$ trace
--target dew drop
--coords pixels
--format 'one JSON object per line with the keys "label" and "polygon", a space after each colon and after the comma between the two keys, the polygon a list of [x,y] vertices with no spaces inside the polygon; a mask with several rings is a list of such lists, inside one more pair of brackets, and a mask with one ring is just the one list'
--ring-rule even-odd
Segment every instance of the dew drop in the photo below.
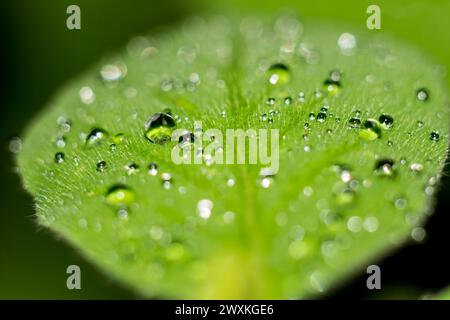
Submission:
{"label": "dew drop", "polygon": [[291,97],[285,97],[284,102],[285,105],[291,105],[293,100]]}
{"label": "dew drop", "polygon": [[418,163],[412,163],[410,166],[410,170],[415,173],[419,173],[423,171],[423,167],[424,168],[422,164]]}
{"label": "dew drop", "polygon": [[106,194],[105,198],[107,203],[112,205],[119,206],[126,206],[131,204],[135,199],[135,193],[131,189],[124,185],[120,184],[116,184],[109,188]]}
{"label": "dew drop", "polygon": [[314,113],[310,113],[308,117],[308,118],[310,121],[314,121],[316,119],[316,115]]}
{"label": "dew drop", "polygon": [[98,162],[97,162],[96,166],[96,170],[100,172],[103,172],[106,168],[106,162],[102,160]]}
{"label": "dew drop", "polygon": [[439,141],[440,137],[440,136],[439,132],[435,131],[434,131],[430,133],[430,140],[435,142]]}
{"label": "dew drop", "polygon": [[139,166],[135,163],[129,163],[124,167],[127,174],[128,176],[136,174],[139,172]]}
{"label": "dew drop", "polygon": [[105,65],[101,68],[100,73],[101,77],[104,82],[109,83],[116,82],[123,78],[124,74],[122,69],[117,65],[112,64],[108,64],[106,65]]}
{"label": "dew drop", "polygon": [[23,143],[21,138],[16,136],[17,137],[12,137],[9,141],[8,147],[10,152],[14,154],[18,154],[21,151]]}
{"label": "dew drop", "polygon": [[108,135],[108,133],[104,130],[100,128],[95,128],[91,130],[91,132],[87,135],[86,140],[86,145],[88,146],[92,146],[98,144],[107,139]]}
{"label": "dew drop", "polygon": [[291,76],[289,68],[284,64],[280,63],[276,63],[269,67],[268,71],[269,75],[269,83],[273,85],[276,85],[285,84],[289,81]]}
{"label": "dew drop", "polygon": [[395,174],[394,165],[394,161],[391,159],[381,159],[376,162],[375,169],[375,174],[381,176],[392,176]]}
{"label": "dew drop", "polygon": [[392,128],[394,120],[390,115],[386,114],[382,114],[381,116],[380,114],[379,121],[380,125],[385,129],[389,129]]}
{"label": "dew drop", "polygon": [[316,118],[318,122],[322,123],[326,120],[327,116],[326,112],[321,111],[321,112],[318,113]]}
{"label": "dew drop", "polygon": [[364,121],[363,125],[359,132],[359,136],[363,139],[365,140],[372,141],[377,139],[380,138],[381,134],[381,129],[380,125],[378,121],[374,119],[369,119],[365,121]]}
{"label": "dew drop", "polygon": [[353,54],[356,47],[356,39],[354,35],[350,33],[342,33],[338,39],[338,45],[340,49],[342,54],[347,55],[351,55]]}
{"label": "dew drop", "polygon": [[54,159],[55,163],[59,164],[64,162],[65,160],[65,154],[61,152],[57,152],[54,157]]}
{"label": "dew drop", "polygon": [[411,237],[414,241],[418,242],[422,242],[425,238],[426,236],[426,232],[424,228],[420,227],[415,227],[411,232]]}
{"label": "dew drop", "polygon": [[162,184],[164,189],[170,189],[172,186],[173,181],[172,178],[171,174],[167,173],[162,173],[161,176]]}
{"label": "dew drop", "polygon": [[95,100],[95,94],[91,88],[87,86],[80,88],[79,95],[82,103],[87,104],[92,104]]}
{"label": "dew drop", "polygon": [[428,90],[424,88],[421,88],[417,90],[416,95],[417,100],[424,102],[428,100],[429,98],[429,94]]}
{"label": "dew drop", "polygon": [[424,124],[423,122],[419,120],[418,122],[417,120],[417,127],[419,128],[423,128]]}
{"label": "dew drop", "polygon": [[56,147],[59,148],[64,148],[66,145],[66,141],[65,137],[58,137],[55,142]]}
{"label": "dew drop", "polygon": [[156,163],[153,162],[148,165],[148,174],[154,176],[156,176],[158,172],[158,167]]}
{"label": "dew drop", "polygon": [[186,132],[179,137],[179,147],[184,149],[185,148],[191,147],[194,142],[195,138],[194,134],[191,132]]}
{"label": "dew drop", "polygon": [[164,144],[169,141],[170,141],[171,137],[172,129],[176,125],[175,121],[171,115],[167,113],[160,112],[153,115],[149,118],[145,124],[145,135],[149,141],[158,144]]}
{"label": "dew drop", "polygon": [[354,117],[349,119],[348,124],[349,128],[355,129],[360,127],[361,121],[359,118]]}
{"label": "dew drop", "polygon": [[208,219],[210,217],[212,210],[213,206],[213,202],[211,200],[207,199],[201,199],[197,204],[197,212],[200,218],[204,219]]}
{"label": "dew drop", "polygon": [[125,138],[125,134],[123,133],[116,133],[118,134],[114,135],[113,139],[112,139],[114,144],[117,145],[122,144],[124,142]]}

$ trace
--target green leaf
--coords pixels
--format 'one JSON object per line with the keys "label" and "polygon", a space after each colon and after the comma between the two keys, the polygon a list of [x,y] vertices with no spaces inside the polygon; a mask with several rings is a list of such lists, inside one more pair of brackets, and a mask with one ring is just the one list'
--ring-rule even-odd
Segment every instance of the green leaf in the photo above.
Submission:
{"label": "green leaf", "polygon": [[[262,18],[246,18],[241,21],[228,20],[222,17],[189,20],[179,30],[133,39],[122,52],[105,59],[91,70],[66,86],[27,130],[18,162],[25,186],[35,198],[38,220],[74,245],[89,259],[111,275],[147,296],[183,298],[300,298],[316,296],[339,284],[355,271],[364,269],[382,255],[409,239],[422,240],[426,234],[420,225],[432,209],[432,195],[437,188],[448,145],[449,107],[439,68],[408,46],[369,32],[360,32],[338,25],[325,25],[284,16],[274,20]],[[210,164],[206,150],[211,141],[203,141],[203,164],[175,165],[170,155],[177,142],[164,140],[176,128],[194,131],[194,121],[202,121],[203,132],[216,127],[225,135],[225,129],[280,129],[279,172],[274,176],[259,176],[265,164]],[[156,117],[162,127],[146,124],[149,117],[170,108],[176,126],[169,116]]]}

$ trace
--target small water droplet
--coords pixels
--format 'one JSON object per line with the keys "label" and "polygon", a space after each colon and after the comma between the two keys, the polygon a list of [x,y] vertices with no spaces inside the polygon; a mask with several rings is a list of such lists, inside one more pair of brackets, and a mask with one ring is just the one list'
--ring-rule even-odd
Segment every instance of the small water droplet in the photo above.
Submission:
{"label": "small water droplet", "polygon": [[56,147],[59,148],[64,148],[66,145],[66,138],[64,137],[58,137],[55,142]]}
{"label": "small water droplet", "polygon": [[359,132],[359,136],[365,140],[372,141],[377,139],[380,138],[381,134],[381,129],[380,125],[378,121],[374,119],[369,119],[365,121],[364,121],[363,125]]}
{"label": "small water droplet", "polygon": [[179,137],[179,147],[184,149],[185,148],[191,147],[194,142],[195,138],[194,134],[190,132],[187,132],[185,133]]}
{"label": "small water droplet", "polygon": [[310,121],[314,121],[316,119],[316,115],[315,114],[311,112],[308,117],[308,118]]}
{"label": "small water droplet", "polygon": [[349,33],[342,33],[338,39],[338,45],[341,51],[341,53],[348,56],[353,54],[357,44],[356,39],[356,38],[353,34]]}
{"label": "small water droplet", "polygon": [[200,218],[204,219],[208,219],[210,217],[212,210],[213,206],[213,202],[211,200],[207,199],[203,199],[197,202],[197,212]]}
{"label": "small water droplet", "polygon": [[14,154],[18,154],[21,150],[23,145],[22,140],[21,138],[16,136],[17,137],[12,137],[9,141],[8,147],[10,152]]}
{"label": "small water droplet", "polygon": [[420,227],[415,227],[411,232],[411,237],[414,241],[418,242],[422,242],[425,239],[426,235],[426,231],[424,228]]}
{"label": "small water droplet", "polygon": [[386,114],[381,114],[379,118],[379,122],[384,129],[388,129],[392,128],[394,120],[390,115]]}
{"label": "small water droplet", "polygon": [[145,124],[145,135],[149,141],[158,144],[163,144],[170,141],[171,137],[172,129],[176,125],[175,121],[171,115],[167,113],[160,112],[153,115],[149,118]]}
{"label": "small water droplet", "polygon": [[284,101],[285,105],[291,105],[291,104],[293,100],[291,97],[285,97]]}
{"label": "small water droplet", "polygon": [[359,118],[354,117],[349,119],[348,124],[349,128],[356,129],[360,127],[361,121]]}
{"label": "small water droplet", "polygon": [[327,116],[327,113],[322,111],[318,113],[316,119],[318,122],[322,123],[326,120]]}
{"label": "small water droplet", "polygon": [[82,87],[79,92],[80,100],[81,98],[82,103],[87,104],[92,104],[95,100],[95,94],[91,88],[87,86],[83,87]]}
{"label": "small water droplet", "polygon": [[123,68],[122,68],[117,65],[112,64],[109,64],[105,65],[101,68],[100,73],[102,80],[107,83],[113,83],[118,81],[122,79],[124,76]]}
{"label": "small water droplet", "polygon": [[435,131],[434,131],[430,133],[430,140],[435,142],[439,141],[440,137],[440,136],[439,132]]}
{"label": "small water droplet", "polygon": [[124,142],[125,138],[125,134],[123,133],[116,133],[118,134],[114,135],[113,139],[112,139],[114,144],[117,145],[122,144]]}
{"label": "small water droplet", "polygon": [[303,92],[299,92],[298,95],[298,100],[300,103],[304,103],[306,101],[305,97],[305,93]]}
{"label": "small water droplet", "polygon": [[422,164],[418,163],[412,163],[410,166],[410,170],[414,172],[415,173],[420,173],[423,169],[424,168]]}
{"label": "small water droplet", "polygon": [[429,94],[428,90],[424,88],[421,88],[417,90],[416,95],[417,100],[424,102],[428,100],[429,98]]}
{"label": "small water droplet", "polygon": [[347,222],[347,227],[349,231],[356,233],[361,231],[363,226],[363,221],[361,217],[357,216],[353,216],[349,218]]}
{"label": "small water droplet", "polygon": [[109,188],[105,196],[106,202],[112,205],[121,206],[125,206],[131,204],[135,199],[135,194],[131,189],[124,185],[120,184],[116,184]]}
{"label": "small water droplet", "polygon": [[274,105],[276,101],[275,99],[276,98],[270,97],[266,100],[266,104],[269,105]]}
{"label": "small water droplet", "polygon": [[339,92],[341,88],[341,84],[339,80],[334,80],[330,78],[328,79],[326,79],[323,83],[323,88],[328,94],[333,95],[337,95]]}
{"label": "small water droplet", "polygon": [[395,174],[394,161],[391,159],[381,159],[376,162],[375,169],[375,174],[381,176],[392,176]]}
{"label": "small water droplet", "polygon": [[162,184],[164,189],[169,189],[172,187],[173,179],[172,181],[172,176],[168,173],[162,173],[161,176]]}
{"label": "small water droplet", "polygon": [[148,165],[148,174],[154,176],[156,176],[158,172],[158,167],[156,163],[153,162]]}
{"label": "small water droplet", "polygon": [[418,128],[423,128],[424,124],[422,121],[417,121],[417,124]]}
{"label": "small water droplet", "polygon": [[59,164],[64,162],[65,160],[65,154],[61,152],[57,152],[54,157],[55,163],[58,163]]}
{"label": "small water droplet", "polygon": [[96,170],[100,172],[103,172],[106,168],[106,162],[104,160],[100,160],[102,161],[97,162],[96,166]]}
{"label": "small water droplet", "polygon": [[286,84],[290,79],[290,71],[288,67],[284,64],[280,63],[276,63],[269,67],[268,71],[269,75],[269,83],[273,85],[284,84]]}
{"label": "small water droplet", "polygon": [[128,176],[133,175],[138,173],[139,171],[139,166],[135,163],[130,163],[126,165],[125,165],[124,169],[125,169]]}
{"label": "small water droplet", "polygon": [[91,130],[91,132],[87,135],[86,140],[86,145],[88,146],[92,146],[98,144],[107,139],[108,135],[108,133],[104,130],[100,128],[95,128]]}

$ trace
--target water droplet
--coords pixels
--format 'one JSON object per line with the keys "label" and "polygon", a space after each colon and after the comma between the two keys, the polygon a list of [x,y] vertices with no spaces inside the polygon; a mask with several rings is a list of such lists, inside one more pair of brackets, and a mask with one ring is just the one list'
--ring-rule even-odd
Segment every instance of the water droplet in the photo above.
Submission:
{"label": "water droplet", "polygon": [[336,95],[339,93],[341,86],[341,85],[340,81],[333,80],[330,78],[331,79],[326,79],[323,84],[323,89],[328,93],[332,95]]}
{"label": "water droplet", "polygon": [[145,135],[149,141],[159,144],[163,144],[167,142],[171,139],[172,128],[176,125],[175,121],[171,115],[167,113],[160,112],[153,115],[149,118],[145,124]]}
{"label": "water droplet", "polygon": [[305,93],[303,92],[299,92],[298,95],[298,100],[300,103],[304,103],[306,101],[305,97]]}
{"label": "water droplet", "polygon": [[361,121],[359,118],[354,117],[349,119],[348,124],[349,128],[355,129],[360,127]]}
{"label": "water droplet", "polygon": [[164,189],[170,189],[172,186],[173,181],[171,175],[168,173],[162,173],[161,176],[162,184]]}
{"label": "water droplet", "polygon": [[285,97],[284,101],[285,105],[291,105],[291,104],[293,100],[291,97]]}
{"label": "water droplet", "polygon": [[374,119],[369,119],[364,122],[362,127],[359,132],[359,136],[365,140],[372,141],[377,139],[380,138],[381,134],[381,129],[380,125],[378,121]]}
{"label": "water droplet", "polygon": [[66,117],[61,116],[57,118],[57,123],[61,131],[65,132],[69,132],[71,128],[72,124],[70,120],[65,118]]}
{"label": "water droplet", "polygon": [[421,88],[417,90],[416,95],[417,100],[421,101],[423,102],[428,100],[429,98],[429,94],[428,90],[424,88]]}
{"label": "water droplet", "polygon": [[414,172],[415,173],[420,173],[423,169],[423,165],[419,163],[412,163],[410,166],[410,170]]}
{"label": "water droplet", "polygon": [[435,131],[434,131],[430,133],[430,140],[435,142],[439,141],[440,137],[440,136],[439,132]]}
{"label": "water droplet", "polygon": [[100,128],[95,128],[91,130],[91,132],[87,135],[86,140],[86,145],[91,146],[98,144],[107,139],[108,135],[108,133],[104,130]]}
{"label": "water droplet", "polygon": [[121,220],[126,221],[128,220],[129,215],[128,211],[124,208],[120,208],[117,213],[117,217]]}
{"label": "water droplet", "polygon": [[314,113],[310,113],[308,117],[308,118],[310,121],[314,121],[316,118],[315,114]]}
{"label": "water droplet", "polygon": [[366,219],[365,217],[363,224],[363,228],[367,231],[371,233],[376,232],[378,228],[379,224],[378,219],[375,217],[367,217]]}
{"label": "water droplet", "polygon": [[184,149],[185,148],[191,147],[194,142],[195,138],[194,134],[190,132],[187,132],[185,133],[179,137],[179,147]]}
{"label": "water droplet", "polygon": [[276,101],[275,99],[276,98],[270,97],[266,100],[266,104],[269,105],[274,105]]}
{"label": "water droplet", "polygon": [[100,172],[103,172],[106,168],[106,162],[102,160],[98,162],[97,162],[96,166],[96,170]]}
{"label": "water droplet", "polygon": [[231,211],[228,211],[224,213],[223,218],[224,223],[229,224],[233,222],[235,218],[235,213]]}
{"label": "water droplet", "polygon": [[423,128],[424,124],[422,121],[417,121],[417,124],[418,128]]}
{"label": "water droplet", "polygon": [[55,142],[56,147],[59,148],[64,148],[66,145],[66,141],[65,137],[58,137]]}
{"label": "water droplet", "polygon": [[133,175],[138,173],[139,171],[139,166],[135,163],[132,163],[128,164],[124,167],[128,176]]}
{"label": "water droplet", "polygon": [[392,147],[393,146],[393,142],[390,140],[388,140],[386,144],[387,144],[388,147]]}
{"label": "water droplet", "polygon": [[123,133],[116,133],[118,134],[114,135],[113,139],[112,139],[115,145],[118,145],[123,143],[125,139],[125,134]]}
{"label": "water droplet", "polygon": [[395,174],[394,165],[394,161],[391,159],[381,159],[376,162],[375,169],[375,174],[381,176],[392,176]]}
{"label": "water droplet", "polygon": [[212,210],[213,206],[213,202],[211,200],[207,199],[201,199],[197,204],[197,212],[201,219],[207,219],[210,217]]}
{"label": "water droplet", "polygon": [[355,191],[349,188],[345,188],[341,190],[336,194],[336,203],[343,206],[352,203],[355,197]]}
{"label": "water droplet", "polygon": [[379,122],[384,129],[388,129],[392,128],[394,120],[390,115],[386,114],[381,114],[379,118]]}
{"label": "water droplet", "polygon": [[95,94],[91,88],[87,86],[83,87],[82,87],[79,92],[80,100],[81,98],[82,103],[87,104],[92,104],[95,100]]}
{"label": "water droplet", "polygon": [[104,82],[111,83],[116,82],[123,78],[124,74],[122,68],[117,65],[112,64],[108,64],[106,65],[105,65],[101,68],[100,73],[101,77]]}
{"label": "water droplet", "polygon": [[121,184],[117,184],[109,188],[106,194],[105,198],[107,203],[112,205],[119,206],[126,206],[131,204],[135,199],[135,194],[131,189],[126,186]]}
{"label": "water droplet", "polygon": [[157,164],[152,162],[148,166],[148,174],[154,176],[156,176],[158,172],[158,168]]}
{"label": "water droplet", "polygon": [[353,54],[357,44],[356,39],[354,35],[350,33],[344,33],[339,36],[338,41],[339,42],[337,42],[342,54],[343,54],[348,56]]}
{"label": "water droplet", "polygon": [[58,163],[59,164],[64,162],[65,160],[65,154],[61,152],[57,152],[54,157],[55,163]]}
{"label": "water droplet", "polygon": [[318,122],[322,123],[326,120],[327,116],[326,112],[321,111],[321,112],[318,113],[316,118]]}
{"label": "water droplet", "polygon": [[271,66],[268,70],[269,76],[269,83],[273,85],[282,84],[289,82],[290,78],[290,71],[288,67],[284,64],[280,63],[276,63]]}
{"label": "water droplet", "polygon": [[111,143],[113,144],[110,144],[110,151],[115,151],[117,147],[115,143]]}
{"label": "water droplet", "polygon": [[22,140],[21,138],[16,136],[16,137],[11,138],[9,141],[8,147],[10,152],[14,154],[18,154],[21,151],[22,147]]}
{"label": "water droplet", "polygon": [[406,208],[407,202],[407,200],[405,198],[401,197],[396,197],[398,198],[394,199],[394,206],[398,209],[402,210]]}
{"label": "water droplet", "polygon": [[363,221],[361,217],[357,216],[353,216],[349,218],[347,222],[347,227],[349,231],[356,233],[361,231],[363,226]]}
{"label": "water droplet", "polygon": [[411,237],[414,241],[418,242],[422,242],[425,239],[426,235],[426,231],[424,228],[420,227],[415,227],[411,232]]}

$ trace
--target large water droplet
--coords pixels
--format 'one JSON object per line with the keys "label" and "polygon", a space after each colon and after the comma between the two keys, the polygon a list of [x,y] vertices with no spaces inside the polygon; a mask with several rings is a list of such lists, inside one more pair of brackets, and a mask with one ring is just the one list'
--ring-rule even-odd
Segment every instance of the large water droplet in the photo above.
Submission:
{"label": "large water droplet", "polygon": [[378,121],[374,119],[369,119],[364,122],[362,127],[359,132],[359,136],[365,140],[372,141],[377,139],[380,138],[381,134],[381,129],[380,125]]}
{"label": "large water droplet", "polygon": [[434,131],[430,133],[430,140],[434,141],[435,142],[439,141],[440,137],[440,136],[439,132],[435,131]]}
{"label": "large water droplet", "polygon": [[269,76],[269,83],[273,85],[285,84],[285,83],[289,82],[291,76],[289,68],[284,64],[280,63],[276,63],[271,66],[268,70]]}
{"label": "large water droplet", "polygon": [[126,206],[131,204],[135,199],[135,192],[126,186],[121,184],[117,184],[109,188],[105,196],[106,202],[112,205],[119,206]]}
{"label": "large water droplet", "polygon": [[175,121],[171,115],[167,113],[160,112],[153,115],[149,118],[145,124],[145,135],[149,141],[159,144],[163,144],[167,142],[171,139],[172,128],[176,125]]}

